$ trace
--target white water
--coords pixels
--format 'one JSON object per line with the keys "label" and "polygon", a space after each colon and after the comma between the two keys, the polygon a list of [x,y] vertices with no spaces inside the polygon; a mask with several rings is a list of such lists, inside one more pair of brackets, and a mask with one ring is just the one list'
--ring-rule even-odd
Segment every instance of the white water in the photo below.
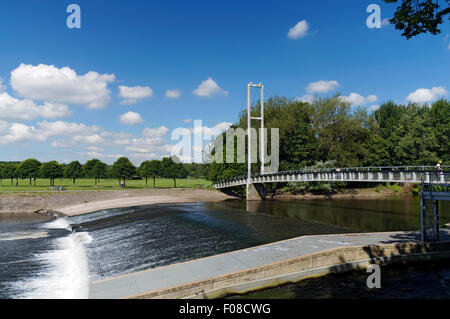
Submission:
{"label": "white water", "polygon": [[70,231],[72,230],[70,224],[66,218],[58,218],[53,221],[45,224],[44,223],[43,228],[50,229],[66,229]]}
{"label": "white water", "polygon": [[[15,288],[22,292],[15,298],[32,299],[81,299],[88,298],[89,290],[89,274],[88,261],[85,250],[85,244],[89,244],[93,238],[86,232],[72,233],[64,237],[56,238],[54,244],[54,249],[34,256],[44,267],[43,271],[26,280],[14,283]],[[59,218],[42,226],[48,229],[64,229],[71,230],[69,222],[64,218]]]}

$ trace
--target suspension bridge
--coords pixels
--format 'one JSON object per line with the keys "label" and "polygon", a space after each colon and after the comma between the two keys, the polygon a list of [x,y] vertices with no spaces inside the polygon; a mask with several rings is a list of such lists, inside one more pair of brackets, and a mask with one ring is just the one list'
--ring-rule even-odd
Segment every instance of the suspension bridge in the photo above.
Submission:
{"label": "suspension bridge", "polygon": [[[246,200],[264,200],[267,194],[266,185],[270,183],[322,182],[403,183],[421,183],[421,219],[422,241],[426,241],[430,233],[432,239],[439,240],[439,200],[450,200],[450,166],[435,167],[431,166],[406,166],[372,167],[328,168],[294,170],[271,173],[265,172],[265,165],[261,164],[260,174],[252,174],[252,141],[251,134],[252,120],[260,120],[260,163],[266,163],[264,159],[265,154],[264,113],[264,85],[248,83],[247,140],[248,157],[247,162],[247,175],[213,182],[213,187],[224,192],[235,187],[246,186]],[[259,116],[251,116],[251,88],[259,88],[261,91]],[[429,209],[430,205],[425,204],[427,200],[432,202],[430,213]]]}
{"label": "suspension bridge", "polygon": [[271,183],[319,182],[355,182],[392,183],[413,183],[436,184],[450,184],[450,166],[443,166],[441,171],[437,171],[433,166],[393,166],[391,167],[368,167],[334,168],[310,169],[301,170],[283,171],[267,174],[258,174],[247,176],[243,176],[217,181],[212,185],[217,189],[223,189],[246,185],[247,187],[247,200],[260,200],[265,199],[266,193],[264,184]]}

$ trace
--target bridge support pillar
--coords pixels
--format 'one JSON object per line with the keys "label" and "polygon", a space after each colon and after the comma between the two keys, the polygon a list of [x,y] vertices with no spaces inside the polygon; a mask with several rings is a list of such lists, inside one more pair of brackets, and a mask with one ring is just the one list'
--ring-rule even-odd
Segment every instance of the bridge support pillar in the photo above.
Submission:
{"label": "bridge support pillar", "polygon": [[253,184],[247,184],[246,187],[246,200],[250,201],[253,200],[261,201],[266,199],[266,196],[267,192],[265,187],[264,184],[259,183],[255,183]]}

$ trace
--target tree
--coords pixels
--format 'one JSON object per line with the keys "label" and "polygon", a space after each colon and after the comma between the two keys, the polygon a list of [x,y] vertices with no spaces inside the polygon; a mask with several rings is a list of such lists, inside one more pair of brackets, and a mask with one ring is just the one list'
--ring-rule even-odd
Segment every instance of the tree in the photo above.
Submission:
{"label": "tree", "polygon": [[152,177],[153,179],[153,188],[156,188],[156,177],[157,177],[161,175],[161,171],[162,165],[161,161],[155,160],[151,160],[153,161],[144,161],[141,165],[139,171],[142,176],[145,177],[146,181],[146,186],[148,186],[147,179],[148,181],[148,177]]}
{"label": "tree", "polygon": [[317,156],[319,161],[335,160],[339,167],[352,166],[359,166],[361,162],[367,154],[366,147],[367,142],[370,132],[361,125],[361,119],[350,112],[350,105],[342,100],[339,95],[329,98],[317,99],[313,102],[312,125],[317,138],[316,143]]}
{"label": "tree", "polygon": [[38,176],[39,176],[41,163],[38,160],[34,159],[28,159],[24,161],[18,166],[18,174],[20,178],[25,179],[29,179],[30,186],[31,188],[31,183],[34,178],[34,185],[36,185],[36,180]]}
{"label": "tree", "polygon": [[177,187],[176,184],[176,179],[179,178],[184,178],[186,177],[188,173],[181,163],[175,163],[173,159],[167,157],[162,159],[161,165],[161,169],[162,177],[169,178],[173,179],[175,189]]}
{"label": "tree", "polygon": [[74,161],[70,163],[65,167],[64,172],[65,176],[72,179],[73,185],[75,185],[76,179],[83,176],[83,167],[78,161]]}
{"label": "tree", "polygon": [[6,163],[0,163],[0,186],[4,185],[3,184],[3,176],[2,172],[3,168]]}
{"label": "tree", "polygon": [[54,182],[55,178],[64,176],[63,175],[63,171],[61,165],[59,164],[55,161],[51,161],[43,164],[42,165],[40,169],[42,177],[51,179],[50,180],[50,186],[54,186]]}
{"label": "tree", "polygon": [[436,136],[437,142],[437,146],[434,151],[437,155],[439,159],[445,162],[450,163],[450,101],[442,99],[435,102],[431,107],[430,112],[429,124],[433,131],[433,135]]}
{"label": "tree", "polygon": [[[441,31],[438,27],[442,24],[446,16],[450,14],[450,0],[400,0],[401,4],[397,9],[392,19],[390,19],[390,23],[395,25],[395,28],[404,32],[401,35],[409,39],[420,34],[429,32],[434,35],[440,33]],[[391,3],[395,3],[399,0],[384,0],[384,2]]]}
{"label": "tree", "polygon": [[94,159],[87,161],[84,166],[84,171],[86,172],[87,176],[94,179],[95,183],[96,187],[97,186],[101,178],[105,177],[107,173],[107,165],[99,160],[97,159]]}
{"label": "tree", "polygon": [[122,180],[123,180],[125,186],[126,179],[127,179],[131,178],[136,172],[136,167],[130,162],[128,158],[124,157],[121,157],[113,164],[112,169],[112,173],[114,177],[119,179],[119,185]]}
{"label": "tree", "polygon": [[[339,95],[326,98],[316,99],[308,103],[280,97],[269,98],[265,106],[265,122],[267,128],[280,128],[280,170],[294,170],[312,166],[316,163],[332,163],[338,167],[373,166],[434,165],[441,159],[444,165],[450,164],[450,102],[444,99],[439,100],[431,105],[399,105],[389,101],[381,105],[378,110],[370,113],[363,108],[352,109]],[[214,182],[227,178],[246,176],[246,164],[230,163],[211,163],[209,167],[209,179]],[[247,116],[246,111],[240,114],[239,122],[233,128],[247,129]],[[259,115],[259,104],[251,109],[252,116]],[[252,164],[252,172],[257,174],[260,165]],[[258,128],[257,121],[252,126]],[[227,151],[224,144],[223,153]]]}
{"label": "tree", "polygon": [[17,171],[18,166],[16,164],[12,163],[7,163],[3,165],[2,169],[1,174],[3,178],[6,178],[11,180],[11,186],[13,186],[13,182],[14,178],[18,178],[18,169]]}

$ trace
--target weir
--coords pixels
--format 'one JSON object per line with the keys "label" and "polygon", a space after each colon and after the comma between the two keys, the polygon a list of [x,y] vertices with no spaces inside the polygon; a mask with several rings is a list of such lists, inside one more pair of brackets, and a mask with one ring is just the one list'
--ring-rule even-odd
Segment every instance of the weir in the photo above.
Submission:
{"label": "weir", "polygon": [[440,233],[442,243],[420,243],[420,232],[399,232],[305,236],[185,262],[129,274],[91,283],[88,298],[219,298],[230,294],[243,293],[299,281],[305,279],[335,273],[364,269],[373,263],[384,265],[397,263],[445,258],[450,258],[450,229],[442,229]]}

